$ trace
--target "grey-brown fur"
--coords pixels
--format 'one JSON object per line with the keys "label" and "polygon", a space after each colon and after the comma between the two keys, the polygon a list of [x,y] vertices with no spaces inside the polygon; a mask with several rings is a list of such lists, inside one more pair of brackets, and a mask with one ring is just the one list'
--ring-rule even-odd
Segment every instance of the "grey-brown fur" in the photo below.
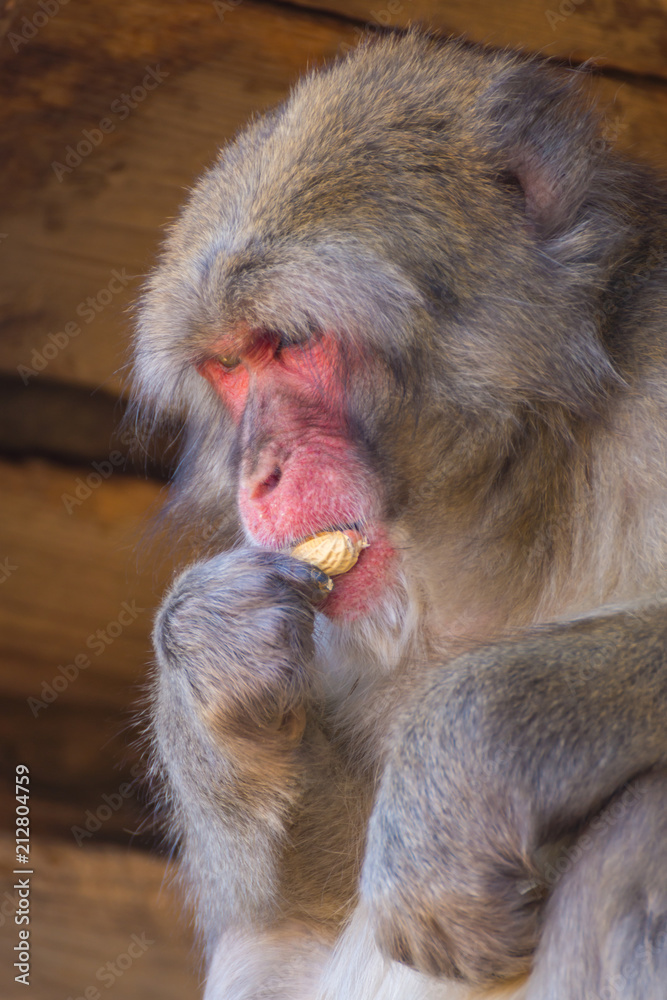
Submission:
{"label": "grey-brown fur", "polygon": [[[229,1000],[420,1000],[453,998],[447,976],[481,987],[530,978],[502,995],[539,1000],[589,1000],[626,962],[637,966],[618,995],[627,1000],[658,1000],[665,983],[667,812],[664,790],[667,699],[667,531],[666,196],[663,184],[607,149],[576,74],[512,53],[494,53],[413,33],[383,39],[300,83],[284,106],[249,125],[197,184],[171,234],[142,302],[136,351],[136,396],[150,422],[185,412],[187,437],[171,510],[178,524],[220,524],[209,559],[189,567],[166,598],[157,620],[153,723],[156,770],[162,775],[202,931],[215,958],[209,996]],[[317,588],[290,559],[243,543],[220,555],[221,539],[239,530],[234,500],[244,448],[259,451],[272,432],[251,400],[238,432],[195,368],[217,337],[241,325],[279,331],[288,342],[305,342],[323,329],[365,352],[372,374],[341,368],[347,396],[347,426],[402,559],[397,583],[375,612],[347,627],[317,614]],[[641,802],[612,828],[594,829],[596,818],[635,780]],[[353,909],[370,809],[360,905],[329,968],[325,954]],[[590,830],[587,846],[557,880],[548,876]],[[414,978],[395,964],[382,966],[369,927],[388,956],[421,970]],[[256,983],[274,947],[288,955],[295,955]],[[345,985],[345,965],[357,970],[352,989]]]}

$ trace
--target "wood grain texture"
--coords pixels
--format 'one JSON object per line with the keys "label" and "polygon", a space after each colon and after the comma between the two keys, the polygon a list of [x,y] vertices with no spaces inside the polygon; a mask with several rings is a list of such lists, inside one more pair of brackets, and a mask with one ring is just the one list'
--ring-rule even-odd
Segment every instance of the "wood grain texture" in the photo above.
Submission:
{"label": "wood grain texture", "polygon": [[101,390],[96,392],[71,383],[51,380],[47,376],[32,381],[28,390],[19,376],[0,374],[0,455],[19,458],[38,457],[70,464],[89,465],[94,461],[106,460],[111,452],[119,452],[124,459],[117,467],[125,474],[133,474],[165,481],[171,476],[176,460],[176,451],[173,447],[175,432],[156,434],[149,447],[138,447],[134,430],[123,422],[126,415],[124,400],[112,393]]}
{"label": "wood grain texture", "polygon": [[25,697],[0,697],[0,829],[12,830],[15,804],[15,766],[23,762],[31,771],[30,827],[34,837],[57,836],[72,846],[112,842],[134,847],[154,847],[164,836],[149,802],[145,779],[145,762],[136,743],[138,730],[133,724],[133,709],[129,702],[125,709],[68,701],[65,694],[35,716],[27,710]]}
{"label": "wood grain texture", "polygon": [[[0,239],[0,308],[3,317],[0,344],[0,371],[23,374],[27,392],[38,378],[55,378],[92,388],[102,385],[114,392],[120,391],[131,323],[128,310],[155,255],[163,224],[178,211],[186,188],[249,116],[277,102],[306,68],[336,54],[356,39],[354,24],[305,9],[279,8],[246,0],[219,16],[211,2],[81,0],[65,7],[15,52],[6,43],[0,77],[1,91],[0,185],[5,192]],[[610,59],[611,66],[656,73],[667,6],[640,4],[641,19],[626,4],[594,9],[590,0],[568,18],[553,54],[583,58],[598,53],[605,37],[609,53],[621,52],[627,24],[634,20],[625,49],[636,56]],[[610,140],[667,169],[667,132],[659,126],[667,108],[667,86],[657,79],[602,77],[591,83],[604,105]],[[545,48],[530,26],[544,20],[544,6],[448,2],[432,9],[433,21],[442,27],[493,41],[504,24],[508,40],[532,48]],[[75,147],[106,118],[114,127],[69,173],[54,174],[53,162],[65,164],[67,146]],[[156,66],[166,78],[122,117],[111,108],[128,108],[123,99]],[[374,12],[353,0],[340,0],[339,10],[373,20]],[[20,7],[14,29],[39,8],[28,2]],[[428,16],[406,6],[400,18]],[[67,323],[79,328],[75,336],[66,335]],[[586,35],[586,25],[597,25],[595,37]]]}
{"label": "wood grain texture", "polygon": [[[86,486],[94,467],[60,468],[38,461],[23,464],[1,463],[0,470],[3,487],[0,493],[0,561],[5,560],[0,593],[0,657],[4,666],[0,676],[0,695],[25,699],[26,720],[32,715],[26,698],[44,699],[44,685],[62,689],[57,696],[68,704],[95,704],[122,709],[128,704],[135,685],[143,680],[145,665],[151,655],[149,635],[153,610],[165,581],[151,570],[140,573],[136,548],[159,490],[158,484],[130,479],[113,472],[90,490],[90,495],[68,513],[65,497],[75,497],[80,480]],[[87,657],[89,664],[73,682],[55,681],[77,656]]]}
{"label": "wood grain texture", "polygon": [[14,946],[18,941],[18,929],[14,924],[15,894],[13,890],[14,847],[12,837],[0,836],[0,861],[2,876],[0,883],[0,967],[3,973],[2,996],[7,1000],[29,996],[33,1000],[61,1000],[86,996],[85,990],[98,990],[100,997],[109,995],[118,1000],[192,1000],[199,995],[191,939],[186,922],[180,918],[164,875],[165,863],[142,852],[110,847],[87,846],[80,848],[42,839],[33,841],[30,904],[30,948],[32,956],[29,988],[13,981]]}
{"label": "wood grain texture", "polygon": [[337,12],[374,26],[404,26],[411,22],[421,22],[447,34],[464,35],[472,40],[496,46],[513,46],[576,62],[591,60],[597,65],[640,75],[650,74],[667,79],[667,5],[664,0],[374,0],[295,0],[300,6]]}
{"label": "wood grain texture", "polygon": [[[135,849],[155,836],[137,784],[107,816],[107,807],[142,768],[128,723],[151,656],[149,625],[172,567],[150,570],[156,560],[136,549],[149,513],[159,498],[160,484],[134,480],[115,467],[78,504],[67,501],[114,449],[111,431],[116,395],[122,391],[132,304],[153,261],[163,226],[183,201],[185,189],[250,116],[278,102],[301,73],[353,45],[366,25],[403,25],[414,19],[477,41],[516,46],[578,63],[590,58],[607,71],[589,82],[602,110],[604,139],[667,171],[667,0],[303,0],[281,6],[267,2],[187,0],[78,0],[64,4],[45,22],[38,0],[0,1],[0,192],[0,369],[14,377],[1,411],[6,449],[19,457],[41,449],[51,460],[0,462],[0,813],[5,830],[13,819],[13,768],[20,761],[31,766],[34,879],[31,989],[11,983],[14,934],[11,879],[0,889],[1,996],[51,1000],[78,998],[91,986],[107,996],[107,983],[97,975],[126,952],[134,934],[154,942],[111,985],[118,1000],[187,1000],[198,993],[187,925],[176,917],[163,882],[164,863]],[[71,170],[55,168],[82,141],[91,148]],[[0,836],[2,874],[12,871],[13,842]],[[124,604],[140,611],[114,636]],[[90,663],[70,680],[66,670],[82,654]],[[101,385],[109,392],[90,405],[84,397]],[[56,457],[82,463],[57,466]],[[39,394],[46,379],[59,381]]]}
{"label": "wood grain texture", "polygon": [[[126,477],[113,471],[92,488],[86,482],[94,466],[60,468],[46,462],[0,463],[0,661],[0,825],[11,820],[13,767],[21,760],[34,770],[33,818],[38,832],[58,833],[72,841],[72,826],[96,825],[89,815],[105,805],[104,795],[118,796],[119,788],[144,773],[134,723],[151,653],[150,637],[152,616],[165,580],[152,569],[141,571],[137,553],[140,531],[159,495],[159,485]],[[123,795],[98,831],[101,839],[152,844],[155,840],[142,790],[136,783],[131,793]],[[81,482],[91,493],[68,512],[63,498],[85,496]]]}
{"label": "wood grain texture", "polygon": [[[43,371],[50,377],[119,390],[130,322],[126,312],[153,260],[163,224],[177,211],[187,185],[212,161],[216,151],[252,114],[277,102],[307,66],[334,55],[340,42],[352,35],[322,18],[244,3],[221,20],[210,2],[123,2],[83,0],[66,6],[14,54],[6,43],[0,77],[0,126],[0,188],[5,191],[0,252],[0,305],[4,318],[0,350],[0,369],[16,373],[18,365],[32,366],[44,349],[53,354]],[[115,128],[72,171],[57,178],[51,164],[65,161],[67,146],[75,146],[106,117]],[[169,75],[123,119],[124,95],[141,86],[149,67]],[[69,322],[81,329],[61,351],[49,347],[48,335],[62,333]],[[126,285],[103,306],[114,270],[122,275]],[[20,17],[27,16],[37,5],[25,4]]]}

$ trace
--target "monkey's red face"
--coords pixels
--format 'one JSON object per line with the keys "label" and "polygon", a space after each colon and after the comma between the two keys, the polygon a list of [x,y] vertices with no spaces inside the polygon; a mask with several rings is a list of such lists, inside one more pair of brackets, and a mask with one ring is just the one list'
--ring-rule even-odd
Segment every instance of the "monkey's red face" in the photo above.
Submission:
{"label": "monkey's red face", "polygon": [[334,338],[326,335],[311,343],[285,345],[277,335],[246,331],[216,346],[216,354],[201,364],[199,369],[223,401],[237,427],[240,450],[238,505],[243,525],[255,543],[271,548],[289,550],[293,545],[318,531],[355,528],[367,535],[370,545],[362,552],[355,567],[337,580],[323,607],[328,615],[353,619],[371,611],[391,578],[394,553],[380,519],[378,488],[349,433],[342,368],[362,368],[341,357],[341,347]]}

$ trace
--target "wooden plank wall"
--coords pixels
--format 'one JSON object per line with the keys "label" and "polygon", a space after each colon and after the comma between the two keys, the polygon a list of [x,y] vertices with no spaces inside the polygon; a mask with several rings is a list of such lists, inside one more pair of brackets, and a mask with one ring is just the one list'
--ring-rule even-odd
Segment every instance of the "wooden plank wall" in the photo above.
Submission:
{"label": "wooden plank wall", "polygon": [[132,305],[159,244],[161,227],[178,209],[184,189],[251,114],[277,102],[302,71],[344,51],[366,32],[416,22],[494,45],[516,45],[576,65],[586,62],[597,68],[590,84],[604,110],[606,138],[660,168],[667,169],[667,2],[663,0],[339,0],[303,0],[292,4],[255,0],[6,0],[0,4],[0,286],[0,746],[1,757],[0,996],[24,996],[13,980],[14,768],[19,763],[30,767],[33,859],[31,997],[36,1000],[85,996],[87,988],[107,989],[97,972],[131,947],[139,955],[113,983],[116,998],[196,997],[197,975],[186,924],[177,922],[162,882],[163,860],[146,851],[159,841],[141,789],[142,758],[131,719],[150,657],[150,617],[173,567],[153,561],[137,541],[160,500],[166,467],[149,462],[147,479],[117,428],[127,384],[124,376]]}

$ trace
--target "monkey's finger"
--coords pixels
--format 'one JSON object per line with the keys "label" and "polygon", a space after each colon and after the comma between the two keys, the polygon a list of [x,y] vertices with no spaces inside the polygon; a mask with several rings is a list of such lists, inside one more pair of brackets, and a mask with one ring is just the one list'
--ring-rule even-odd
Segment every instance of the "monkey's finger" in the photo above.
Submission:
{"label": "monkey's finger", "polygon": [[282,577],[293,584],[311,600],[319,600],[331,591],[334,583],[328,575],[316,567],[286,555],[282,555],[278,561],[278,565]]}

